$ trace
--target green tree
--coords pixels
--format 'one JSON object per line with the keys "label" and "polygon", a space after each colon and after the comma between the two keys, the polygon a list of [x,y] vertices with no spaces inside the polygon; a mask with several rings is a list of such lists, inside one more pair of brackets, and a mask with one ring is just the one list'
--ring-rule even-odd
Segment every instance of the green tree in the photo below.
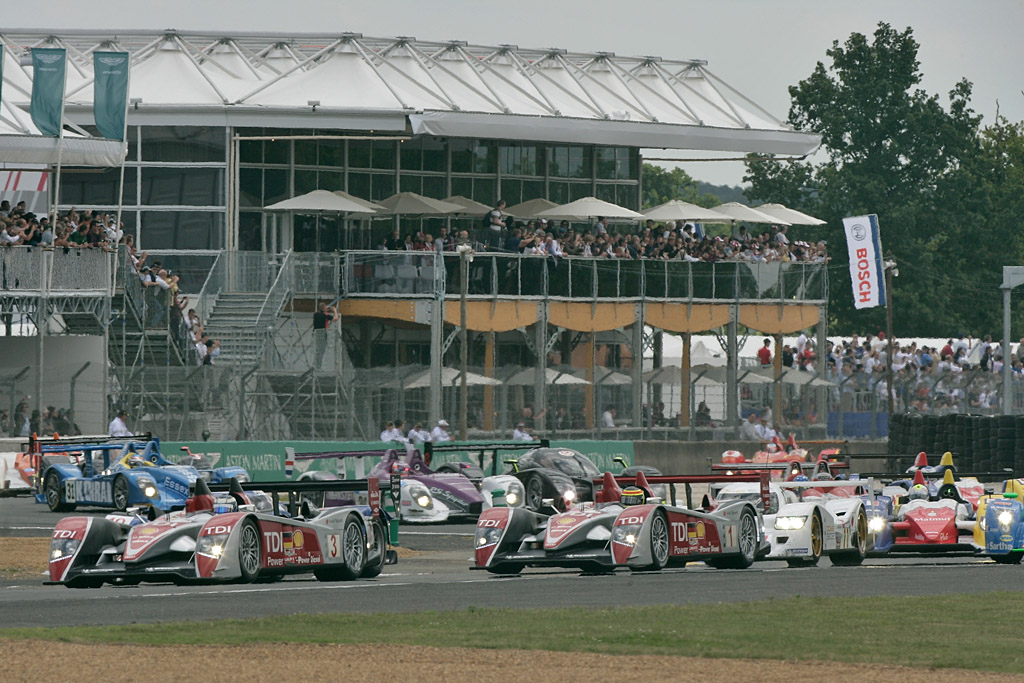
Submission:
{"label": "green tree", "polygon": [[707,208],[720,203],[714,195],[702,193],[698,190],[698,183],[681,168],[668,169],[651,164],[644,163],[643,168],[643,198],[642,206],[648,208],[673,200],[681,200],[702,206]]}
{"label": "green tree", "polygon": [[[789,88],[792,101],[789,119],[794,127],[822,135],[821,161],[787,163],[751,156],[745,178],[753,186],[746,194],[752,199],[781,202],[827,219],[828,227],[793,229],[796,238],[828,239],[832,256],[830,316],[834,330],[840,333],[882,329],[885,309],[854,310],[841,219],[845,216],[874,213],[879,215],[884,251],[893,255],[901,269],[893,290],[896,335],[946,335],[957,330],[976,333],[997,333],[999,265],[1007,264],[1007,246],[1020,253],[1011,216],[1021,203],[1012,190],[1014,177],[1019,194],[1020,164],[998,154],[1009,138],[1020,146],[1020,127],[1006,125],[980,131],[981,118],[970,109],[971,84],[963,79],[949,92],[947,108],[919,87],[922,76],[917,56],[919,47],[910,28],[900,32],[880,22],[871,40],[857,33],[826,51],[832,65],[817,64],[810,77]],[[998,199],[1017,206],[1000,213],[993,212]],[[962,305],[952,298],[970,293]],[[1007,165],[1018,164],[1014,173],[1007,172]]]}

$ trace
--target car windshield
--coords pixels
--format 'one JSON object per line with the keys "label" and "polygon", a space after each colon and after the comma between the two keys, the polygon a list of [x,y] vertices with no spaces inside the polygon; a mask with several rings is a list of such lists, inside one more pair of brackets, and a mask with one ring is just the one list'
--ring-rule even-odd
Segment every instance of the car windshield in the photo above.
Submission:
{"label": "car windshield", "polygon": [[[737,501],[748,501],[754,504],[759,510],[761,507],[761,497],[760,492],[754,491],[745,492],[729,491],[723,491],[718,494],[716,498],[719,504]],[[778,512],[779,502],[777,493],[772,493],[770,498],[771,502],[771,507],[766,514],[774,514]]]}
{"label": "car windshield", "polygon": [[523,465],[557,470],[571,477],[578,478],[591,478],[600,476],[600,472],[592,462],[583,455],[571,451],[555,452],[548,451],[525,456]]}

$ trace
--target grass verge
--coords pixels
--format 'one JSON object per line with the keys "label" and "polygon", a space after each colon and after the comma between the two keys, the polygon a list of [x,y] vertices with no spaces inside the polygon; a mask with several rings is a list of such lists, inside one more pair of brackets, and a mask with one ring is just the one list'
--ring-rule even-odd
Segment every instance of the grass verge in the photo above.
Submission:
{"label": "grass verge", "polygon": [[1020,637],[1024,623],[1019,607],[1024,592],[996,592],[966,596],[854,598],[800,598],[714,605],[532,610],[473,608],[461,611],[361,615],[353,614],[296,615],[255,619],[101,627],[66,627],[51,629],[0,629],[0,639],[28,639],[145,644],[248,644],[264,642],[332,643],[394,643],[502,649],[506,648],[636,655],[650,654],[702,657],[759,658],[884,663],[914,666],[1018,672],[1024,660]]}

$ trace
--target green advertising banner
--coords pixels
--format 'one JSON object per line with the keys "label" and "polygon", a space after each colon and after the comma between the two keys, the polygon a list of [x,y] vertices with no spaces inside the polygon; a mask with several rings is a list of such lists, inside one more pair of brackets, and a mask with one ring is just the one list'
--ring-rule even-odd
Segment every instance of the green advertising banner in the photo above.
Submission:
{"label": "green advertising banner", "polygon": [[33,77],[30,112],[33,122],[43,135],[57,137],[61,134],[66,70],[66,50],[59,48],[32,48]]}
{"label": "green advertising banner", "polygon": [[[344,442],[302,441],[296,442],[240,441],[200,442],[161,442],[161,451],[167,459],[175,461],[182,455],[181,448],[186,446],[195,454],[203,454],[216,466],[240,466],[247,470],[254,481],[279,481],[285,479],[285,464],[286,448],[293,448],[296,453],[344,452],[388,449],[397,444],[378,442]],[[576,450],[589,457],[600,470],[618,472],[622,466],[614,461],[614,457],[623,457],[630,466],[634,461],[633,443],[629,441],[555,441],[552,446]],[[357,465],[353,457],[339,460],[327,459],[295,462],[293,480],[306,471],[338,471],[339,464],[348,478],[355,478]],[[469,461],[479,465],[477,453],[446,453],[436,456],[432,465],[456,461]],[[368,472],[380,458],[364,458],[364,471]],[[484,460],[484,472],[489,475],[491,464],[489,453]],[[499,461],[498,472],[504,472],[507,466]],[[504,458],[499,450],[499,458]],[[508,457],[516,457],[511,452]]]}
{"label": "green advertising banner", "polygon": [[130,64],[130,55],[126,52],[118,52],[96,51],[94,55],[94,116],[96,125],[102,137],[114,140],[124,140],[126,112],[128,96]]}

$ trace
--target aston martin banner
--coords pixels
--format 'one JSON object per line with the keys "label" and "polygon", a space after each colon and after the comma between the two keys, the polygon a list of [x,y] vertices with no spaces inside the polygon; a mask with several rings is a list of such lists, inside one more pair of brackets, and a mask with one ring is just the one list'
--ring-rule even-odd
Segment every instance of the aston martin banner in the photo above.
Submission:
{"label": "aston martin banner", "polygon": [[44,136],[60,137],[63,111],[63,102],[66,74],[66,50],[59,48],[32,48],[33,79],[30,112],[33,122]]}
{"label": "aston martin banner", "polygon": [[885,286],[878,220],[875,214],[843,218],[850,261],[850,270],[855,308],[860,309],[886,305]]}
{"label": "aston martin banner", "polygon": [[97,128],[104,139],[124,140],[130,64],[129,52],[94,52],[94,115]]}

